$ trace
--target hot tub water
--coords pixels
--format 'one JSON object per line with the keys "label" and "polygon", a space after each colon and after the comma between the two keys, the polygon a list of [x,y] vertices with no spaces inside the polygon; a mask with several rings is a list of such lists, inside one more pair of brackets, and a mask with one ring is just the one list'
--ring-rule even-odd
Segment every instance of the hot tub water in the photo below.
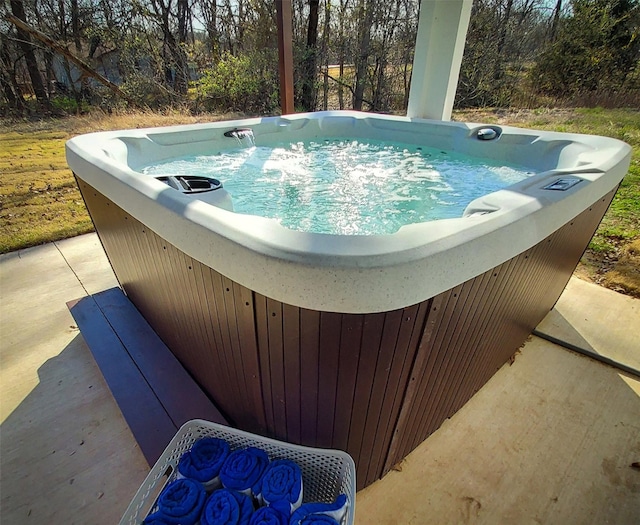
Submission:
{"label": "hot tub water", "polygon": [[390,142],[335,139],[284,144],[273,147],[253,146],[207,155],[191,156],[153,164],[142,168],[143,173],[154,176],[177,175],[206,175],[221,180],[226,190],[232,195],[234,212],[273,218],[289,229],[309,232],[350,235],[393,234],[403,225],[441,219],[460,217],[468,203],[476,198],[498,190],[531,176],[533,172],[491,161],[424,147]]}

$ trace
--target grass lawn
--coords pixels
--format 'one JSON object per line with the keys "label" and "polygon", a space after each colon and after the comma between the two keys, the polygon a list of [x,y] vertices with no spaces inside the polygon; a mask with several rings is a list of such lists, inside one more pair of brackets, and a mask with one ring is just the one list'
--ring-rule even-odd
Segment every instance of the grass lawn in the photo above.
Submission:
{"label": "grass lawn", "polygon": [[229,115],[200,115],[196,117],[177,112],[164,114],[139,112],[110,115],[95,112],[89,115],[37,121],[0,122],[0,254],[89,232],[93,227],[72,174],[66,163],[64,146],[66,141],[76,135],[89,132],[203,122],[222,119]]}
{"label": "grass lawn", "polygon": [[[202,122],[232,118],[234,115],[203,115],[193,116],[178,112],[166,113],[129,113],[109,115],[95,112],[89,115],[29,122],[0,121],[0,252],[4,253],[92,231],[92,226],[71,172],[67,167],[64,154],[64,141],[78,134],[94,131],[147,127]],[[522,127],[610,136],[628,142],[634,149],[630,169],[577,271],[579,276],[640,298],[640,111],[626,109],[610,110],[596,109],[489,110],[454,111],[454,120],[506,124]]]}

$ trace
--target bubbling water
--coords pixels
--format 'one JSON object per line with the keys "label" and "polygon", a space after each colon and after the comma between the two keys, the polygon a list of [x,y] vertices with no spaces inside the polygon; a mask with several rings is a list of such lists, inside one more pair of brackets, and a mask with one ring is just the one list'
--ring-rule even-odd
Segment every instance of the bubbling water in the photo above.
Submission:
{"label": "bubbling water", "polygon": [[218,178],[232,197],[235,212],[274,218],[287,228],[308,232],[349,235],[393,234],[403,225],[461,216],[468,203],[476,198],[508,186],[532,175],[529,171],[513,166],[506,166],[497,162],[419,146],[388,142],[336,139],[294,143],[272,147],[252,147],[171,160],[147,166],[141,171],[150,175],[205,175]]}

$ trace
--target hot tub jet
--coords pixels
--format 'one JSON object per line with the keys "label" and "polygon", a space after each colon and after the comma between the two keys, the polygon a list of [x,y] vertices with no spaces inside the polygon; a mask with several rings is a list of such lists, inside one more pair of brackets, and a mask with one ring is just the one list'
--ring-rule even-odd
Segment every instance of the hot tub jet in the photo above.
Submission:
{"label": "hot tub jet", "polygon": [[252,129],[248,128],[236,128],[231,130],[224,132],[224,136],[230,138],[235,138],[240,145],[253,146],[255,145],[254,136]]}

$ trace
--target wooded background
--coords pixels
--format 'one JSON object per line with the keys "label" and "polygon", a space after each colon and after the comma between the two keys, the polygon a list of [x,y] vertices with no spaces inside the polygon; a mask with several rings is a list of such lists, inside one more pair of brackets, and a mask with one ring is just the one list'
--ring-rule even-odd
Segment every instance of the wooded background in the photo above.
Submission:
{"label": "wooded background", "polygon": [[[279,113],[278,51],[274,0],[4,0],[0,22],[0,114],[9,115],[78,112],[97,106],[107,110],[120,106],[159,108],[178,106],[194,111],[238,111],[247,114]],[[571,106],[640,107],[640,0],[474,0],[456,100],[456,108]],[[347,109],[402,113],[406,112],[420,0],[292,0],[296,110]]]}

